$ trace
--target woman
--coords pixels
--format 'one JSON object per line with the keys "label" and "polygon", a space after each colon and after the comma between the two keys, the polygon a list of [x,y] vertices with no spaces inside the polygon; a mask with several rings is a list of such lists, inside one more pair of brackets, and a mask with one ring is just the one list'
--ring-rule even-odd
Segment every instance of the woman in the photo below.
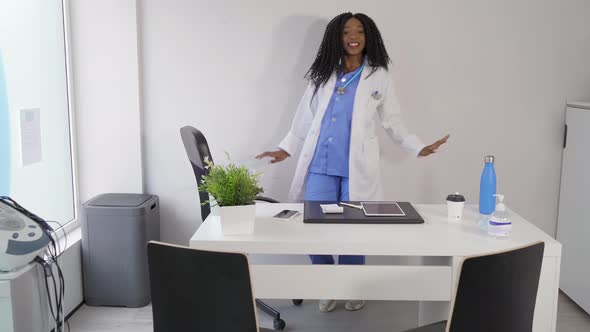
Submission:
{"label": "woman", "polygon": [[[329,22],[315,60],[306,76],[309,80],[309,84],[299,105],[290,130],[279,146],[279,150],[263,152],[256,158],[271,157],[271,163],[279,162],[301,151],[288,198],[293,201],[309,200],[344,201],[383,200],[383,195],[380,172],[379,147],[376,131],[378,124],[383,127],[391,139],[416,156],[429,156],[448,140],[448,135],[427,147],[414,135],[409,134],[401,122],[400,108],[396,97],[393,80],[388,71],[390,60],[379,31],[372,19],[363,14],[342,13]],[[364,264],[364,256],[347,256],[339,256],[339,264]],[[334,264],[333,256],[329,255],[310,255],[313,264]],[[335,300],[320,300],[319,309],[325,312],[332,311],[336,305]],[[346,310],[359,310],[364,306],[365,300],[346,301]]]}

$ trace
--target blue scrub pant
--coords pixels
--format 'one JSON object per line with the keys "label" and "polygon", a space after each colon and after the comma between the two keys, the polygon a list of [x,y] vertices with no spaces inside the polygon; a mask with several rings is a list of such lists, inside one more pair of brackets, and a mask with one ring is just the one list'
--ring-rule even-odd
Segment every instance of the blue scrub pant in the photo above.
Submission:
{"label": "blue scrub pant", "polygon": [[[304,199],[312,201],[349,201],[349,179],[344,177],[332,176],[324,174],[312,173],[310,172],[307,177]],[[353,255],[340,255],[337,262],[342,265],[361,265],[365,263],[365,256]],[[334,260],[332,255],[310,255],[312,264],[334,264]]]}

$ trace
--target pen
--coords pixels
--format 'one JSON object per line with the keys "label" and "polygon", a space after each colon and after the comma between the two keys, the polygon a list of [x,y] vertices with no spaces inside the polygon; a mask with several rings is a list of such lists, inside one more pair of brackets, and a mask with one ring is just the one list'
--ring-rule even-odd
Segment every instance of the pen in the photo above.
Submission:
{"label": "pen", "polygon": [[341,202],[338,204],[346,206],[353,208],[360,209],[362,210],[362,206],[352,204],[348,203]]}

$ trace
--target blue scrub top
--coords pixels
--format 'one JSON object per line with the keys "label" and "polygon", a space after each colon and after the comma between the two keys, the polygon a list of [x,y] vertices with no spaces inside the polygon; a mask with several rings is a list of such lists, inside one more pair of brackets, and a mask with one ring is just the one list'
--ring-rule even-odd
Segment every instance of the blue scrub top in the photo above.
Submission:
{"label": "blue scrub top", "polygon": [[349,161],[350,139],[351,126],[355,94],[362,75],[359,75],[347,85],[344,94],[341,95],[337,93],[338,87],[344,86],[355,74],[363,68],[362,66],[352,72],[345,74],[341,72],[337,74],[337,81],[329,103],[323,118],[321,126],[320,133],[313,158],[309,168],[309,172],[334,176],[345,177],[349,177]]}

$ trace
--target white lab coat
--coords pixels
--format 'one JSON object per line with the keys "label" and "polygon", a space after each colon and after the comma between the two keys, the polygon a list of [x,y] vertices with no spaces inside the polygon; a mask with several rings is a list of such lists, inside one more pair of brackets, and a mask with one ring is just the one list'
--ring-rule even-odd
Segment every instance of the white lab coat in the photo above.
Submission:
{"label": "white lab coat", "polygon": [[[409,133],[401,121],[400,107],[396,96],[393,79],[387,70],[380,68],[367,78],[373,68],[367,65],[361,74],[354,101],[351,130],[349,162],[349,197],[350,201],[371,200],[383,200],[383,192],[380,168],[380,150],[376,130],[378,125],[382,126],[394,142],[399,144],[410,153],[417,156],[425,145],[416,136]],[[293,156],[300,152],[295,173],[289,193],[289,200],[295,202],[302,201],[305,190],[306,180],[309,166],[313,157],[320,132],[321,124],[325,112],[330,100],[336,84],[336,73],[334,73],[326,84],[320,87],[315,97],[311,100],[315,88],[309,84],[299,104],[290,130],[278,146]]]}

